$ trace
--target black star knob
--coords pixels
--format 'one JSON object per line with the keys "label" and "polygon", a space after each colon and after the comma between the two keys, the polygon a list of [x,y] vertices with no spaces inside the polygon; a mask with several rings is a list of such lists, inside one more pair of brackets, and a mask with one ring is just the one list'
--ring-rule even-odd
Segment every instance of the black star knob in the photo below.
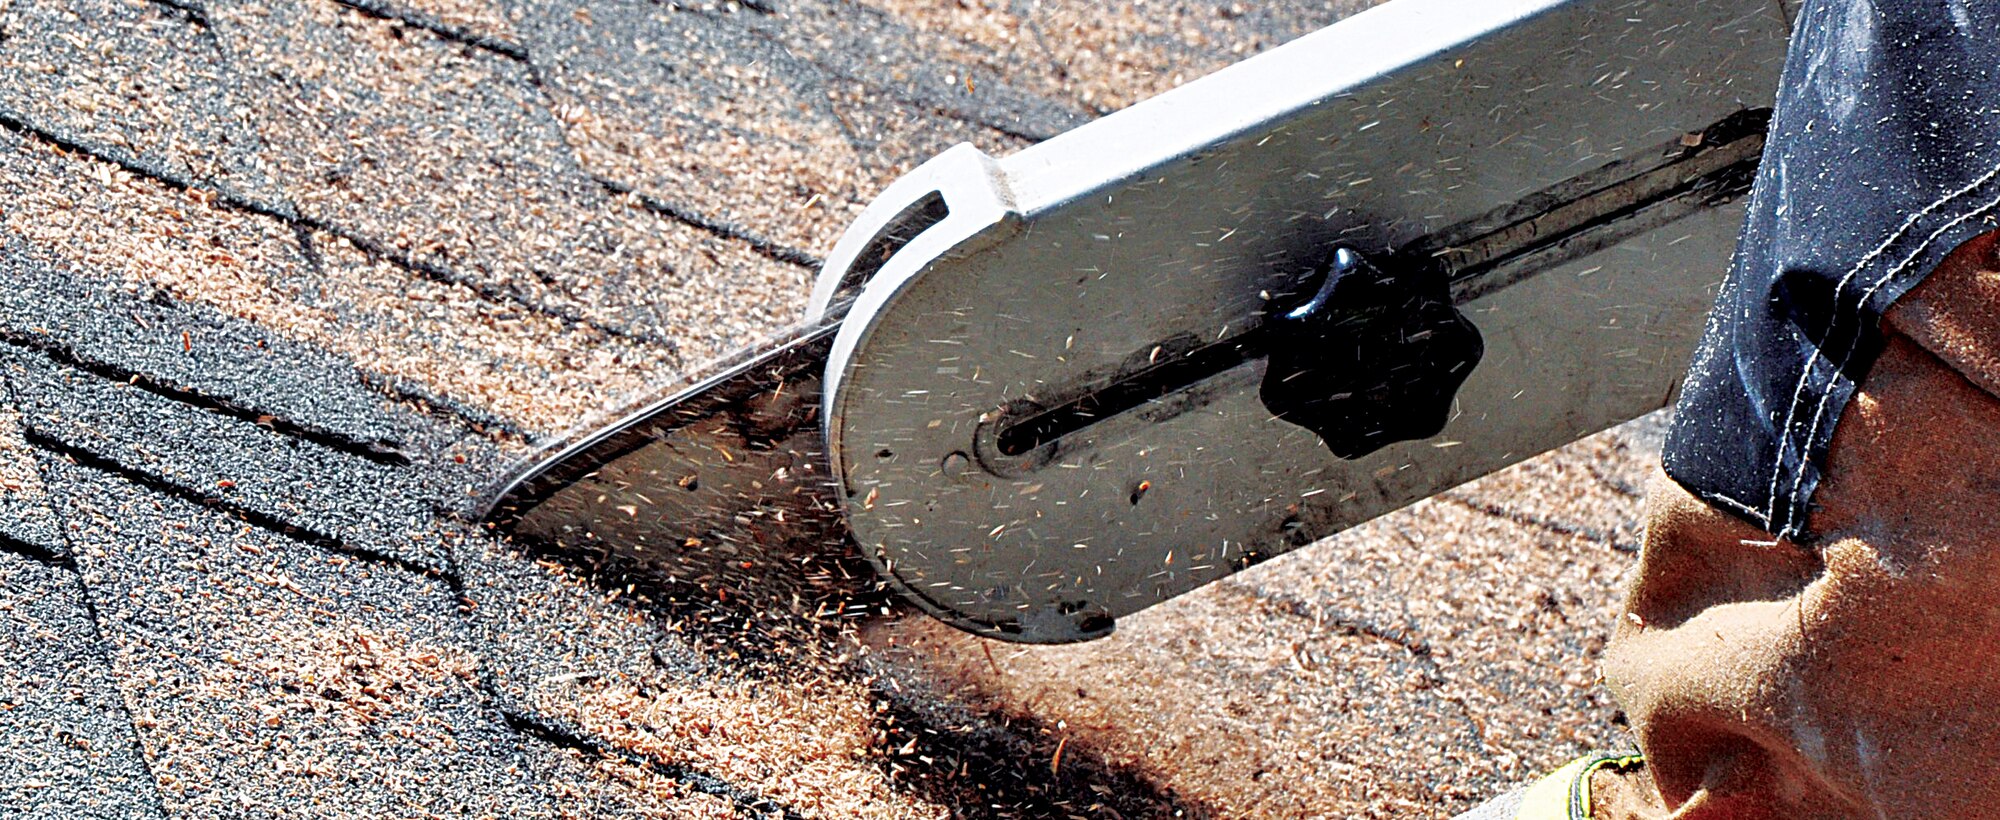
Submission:
{"label": "black star knob", "polygon": [[1303,302],[1275,300],[1266,321],[1268,365],[1259,393],[1262,403],[1278,418],[1314,431],[1337,457],[1354,460],[1397,441],[1427,438],[1440,432],[1448,421],[1452,399],[1483,355],[1483,342],[1476,328],[1452,305],[1445,275],[1439,270],[1412,270],[1398,274],[1382,271],[1353,250],[1342,247],[1314,274],[1321,278],[1315,292]]}

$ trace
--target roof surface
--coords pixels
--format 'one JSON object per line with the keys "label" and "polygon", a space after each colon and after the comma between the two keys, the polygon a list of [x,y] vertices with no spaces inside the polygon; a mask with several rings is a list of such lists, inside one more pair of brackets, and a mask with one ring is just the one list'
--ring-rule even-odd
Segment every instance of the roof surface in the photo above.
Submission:
{"label": "roof surface", "polygon": [[0,716],[0,815],[36,817],[463,817],[1444,816],[1587,748],[1620,742],[1615,708],[1594,681],[1618,586],[1636,551],[1640,488],[1657,454],[1659,419],[1642,420],[1399,512],[1128,619],[1110,639],[1057,649],[983,643],[891,606],[828,622],[790,601],[757,599],[706,579],[632,578],[592,556],[531,554],[458,519],[467,497],[532,446],[597,410],[666,384],[796,318],[818,260],[867,197],[901,171],[960,140],[1005,153],[1340,18],[1360,4],[1151,2],[1108,11],[1080,1],[761,0],[725,3],[600,0],[0,0]]}

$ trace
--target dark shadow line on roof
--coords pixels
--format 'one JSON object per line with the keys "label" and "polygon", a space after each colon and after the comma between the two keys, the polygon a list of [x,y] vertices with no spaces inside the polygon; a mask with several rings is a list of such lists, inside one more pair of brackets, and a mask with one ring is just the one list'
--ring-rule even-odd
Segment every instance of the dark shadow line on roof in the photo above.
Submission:
{"label": "dark shadow line on roof", "polygon": [[413,258],[371,238],[316,219],[299,217],[297,224],[310,230],[345,240],[369,257],[383,260],[432,282],[465,288],[482,300],[494,304],[515,306],[572,325],[591,329],[611,337],[662,348],[671,353],[679,352],[679,343],[671,338],[652,331],[637,330],[592,319],[577,311],[549,304],[520,292],[518,288],[481,282],[443,266]]}
{"label": "dark shadow line on roof", "polygon": [[1644,491],[1634,487],[1622,480],[1607,474],[1593,462],[1587,468],[1592,477],[1608,489],[1622,496],[1635,500],[1643,500],[1647,497]]}
{"label": "dark shadow line on roof", "polygon": [[782,49],[816,71],[823,77],[833,78],[852,83],[903,105],[963,124],[985,129],[1004,136],[1022,140],[1033,144],[1052,138],[1055,134],[1031,132],[992,118],[986,117],[935,101],[922,100],[888,86],[843,70],[827,62],[792,51],[787,44],[769,32],[756,25],[746,25],[740,27],[748,33]]}
{"label": "dark shadow line on roof", "polygon": [[499,712],[510,728],[521,735],[559,747],[574,750],[599,759],[619,759],[633,765],[640,766],[699,792],[729,799],[740,809],[760,817],[775,815],[788,820],[806,820],[798,811],[705,772],[680,765],[668,763],[649,756],[612,748],[584,737],[576,733],[530,716],[503,709]]}
{"label": "dark shadow line on roof", "polygon": [[1437,496],[1440,500],[1454,504],[1472,511],[1496,517],[1521,526],[1567,536],[1579,537],[1601,543],[1620,553],[1638,553],[1641,545],[1619,540],[1614,533],[1607,533],[1596,528],[1546,519],[1499,505],[1465,498],[1454,493],[1442,493]]}
{"label": "dark shadow line on roof", "polygon": [[23,439],[29,444],[66,458],[83,467],[111,474],[137,485],[238,519],[252,526],[283,537],[368,562],[423,576],[438,578],[455,590],[462,589],[462,581],[453,575],[405,558],[354,545],[335,537],[256,511],[213,494],[177,483],[170,479],[123,463],[113,458],[45,433],[28,424],[23,424]]}
{"label": "dark shadow line on roof", "polygon": [[150,3],[179,12],[189,21],[205,29],[213,29],[212,23],[208,15],[208,11],[203,5],[185,0],[149,0]]}
{"label": "dark shadow line on roof", "polygon": [[53,568],[68,570],[73,569],[70,556],[53,551],[49,548],[26,541],[4,533],[0,533],[0,553],[11,554],[37,562]]}
{"label": "dark shadow line on roof", "polygon": [[[737,5],[766,16],[776,15],[780,13],[780,9],[773,0],[733,0]],[[680,0],[652,0],[653,5],[664,5],[676,11],[701,11],[701,9],[693,8],[683,4]]]}
{"label": "dark shadow line on roof", "polygon": [[302,218],[288,209],[245,198],[170,171],[164,167],[135,156],[121,156],[118,152],[102,150],[78,138],[66,135],[57,130],[38,126],[7,108],[0,107],[0,128],[4,128],[69,153],[79,154],[91,159],[115,165],[135,175],[151,180],[172,190],[204,193],[210,196],[212,201],[229,208],[291,224],[300,222]]}
{"label": "dark shadow line on roof", "polygon": [[735,223],[708,217],[640,191],[635,186],[593,174],[592,178],[608,192],[617,196],[635,196],[642,207],[649,211],[724,238],[742,241],[758,254],[779,262],[816,270],[823,264],[823,260],[803,250],[784,245],[758,235]]}
{"label": "dark shadow line on roof", "polygon": [[1316,609],[1307,601],[1291,596],[1273,593],[1232,579],[1214,585],[1220,593],[1237,596],[1265,610],[1320,626],[1330,626],[1338,634],[1351,635],[1385,642],[1402,648],[1411,655],[1412,662],[1423,669],[1429,687],[1437,697],[1458,707],[1459,716],[1484,748],[1489,742],[1488,728],[1464,697],[1448,690],[1454,680],[1447,675],[1428,642],[1402,629],[1377,624],[1365,619],[1339,615],[1328,617],[1324,609]]}
{"label": "dark shadow line on roof", "polygon": [[526,441],[535,441],[542,434],[495,414],[432,392],[405,380],[369,371],[361,371],[360,376],[363,381],[396,401],[411,405],[419,412],[432,417],[442,417],[463,425],[474,433],[494,441],[510,438]]}
{"label": "dark shadow line on roof", "polygon": [[[920,100],[913,95],[896,92],[893,88],[873,83],[864,78],[839,72],[829,65],[825,69],[851,81],[873,88],[904,104],[919,108],[927,108],[936,115],[970,125],[986,128],[1000,134],[1033,143],[1044,141],[1060,134],[1064,128],[1054,132],[1025,130],[1016,127],[999,118],[968,111],[945,102]],[[874,18],[878,23],[907,31],[912,29],[882,8],[864,4],[855,4],[852,8],[856,14]],[[1030,93],[1034,98],[1062,109],[1069,109],[1063,102]],[[983,69],[973,63],[961,63],[960,67],[968,72]],[[1065,110],[1066,115],[1075,116],[1078,112]],[[995,79],[1005,81],[1005,75],[995,75]]]}
{"label": "dark shadow line on roof", "polygon": [[[529,84],[541,98],[540,113],[554,125],[569,156],[579,172],[584,174],[613,196],[635,196],[642,209],[727,240],[742,242],[755,253],[778,262],[817,270],[823,261],[807,251],[782,244],[732,221],[704,216],[698,212],[639,191],[636,186],[591,173],[577,155],[571,129],[553,114],[554,95],[539,63],[523,47],[521,54]],[[741,135],[747,133],[730,125],[705,121],[705,127],[716,127]],[[376,0],[335,0],[348,5]],[[677,118],[689,118],[681,112],[667,112]]]}
{"label": "dark shadow line on roof", "polygon": [[448,40],[487,51],[509,59],[525,62],[530,58],[524,46],[487,34],[480,33],[464,27],[452,25],[430,15],[379,0],[334,0],[337,4],[374,18],[397,23],[426,31]]}
{"label": "dark shadow line on roof", "polygon": [[[403,379],[356,366],[353,371],[364,384],[395,401],[412,406],[421,414],[459,424],[488,439],[495,440],[511,437],[525,440],[533,438],[531,431],[498,415],[431,392]],[[309,227],[295,223],[291,226],[302,257],[316,274],[324,274],[324,260],[314,240],[313,232]]]}
{"label": "dark shadow line on roof", "polygon": [[[753,252],[777,262],[818,270],[824,261],[805,250],[785,245],[735,222],[708,216],[638,190],[637,186],[588,172],[576,153],[571,131],[552,111],[553,94],[539,64],[523,49],[521,58],[526,68],[529,83],[541,97],[540,113],[551,121],[562,136],[561,141],[577,168],[613,196],[633,196],[645,210],[723,239],[742,242]],[[720,127],[735,133],[743,133],[733,126],[707,122],[708,127]],[[679,112],[668,112],[677,118],[688,116]],[[353,2],[374,2],[374,0],[353,0]],[[335,1],[351,5],[350,0]]]}
{"label": "dark shadow line on roof", "polygon": [[1433,648],[1423,639],[1397,627],[1378,624],[1367,619],[1327,612],[1295,597],[1279,595],[1232,580],[1215,585],[1218,592],[1239,597],[1259,608],[1329,629],[1336,633],[1367,638],[1395,645],[1403,649],[1422,664],[1434,667]]}
{"label": "dark shadow line on roof", "polygon": [[291,210],[238,195],[173,172],[144,160],[97,148],[80,139],[35,124],[5,108],[0,108],[0,126],[66,151],[118,166],[129,172],[175,190],[205,194],[212,204],[280,221],[288,226],[301,227],[345,239],[364,253],[437,283],[464,288],[485,302],[521,308],[571,325],[587,328],[614,338],[663,348],[669,352],[678,352],[678,342],[661,334],[609,324],[585,317],[579,312],[543,303],[513,288],[484,283],[441,266],[411,258],[369,238],[327,222],[297,214]]}
{"label": "dark shadow line on roof", "polygon": [[0,327],[0,342],[36,352],[56,362],[114,382],[128,384],[172,401],[267,428],[282,435],[303,440],[379,464],[406,467],[412,463],[401,443],[387,440],[366,440],[314,425],[299,422],[227,397],[212,396],[107,362],[91,358],[43,336]]}

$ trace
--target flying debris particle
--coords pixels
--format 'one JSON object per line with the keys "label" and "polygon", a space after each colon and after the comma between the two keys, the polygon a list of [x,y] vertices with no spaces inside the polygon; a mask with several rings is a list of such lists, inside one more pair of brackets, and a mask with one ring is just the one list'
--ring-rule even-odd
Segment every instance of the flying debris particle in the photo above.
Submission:
{"label": "flying debris particle", "polygon": [[1150,489],[1152,485],[1149,480],[1141,480],[1135,487],[1130,495],[1129,500],[1132,505],[1137,505]]}

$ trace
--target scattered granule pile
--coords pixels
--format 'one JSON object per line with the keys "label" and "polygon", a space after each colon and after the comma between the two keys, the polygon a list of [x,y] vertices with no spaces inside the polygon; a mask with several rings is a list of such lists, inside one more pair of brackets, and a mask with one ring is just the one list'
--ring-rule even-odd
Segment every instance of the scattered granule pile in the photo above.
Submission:
{"label": "scattered granule pile", "polygon": [[463,287],[430,281],[325,234],[300,234],[276,220],[216,205],[199,191],[177,191],[104,162],[64,154],[53,148],[0,134],[0,187],[11,205],[0,217],[0,228],[27,241],[34,252],[70,268],[163,289],[176,298],[210,305],[298,340],[325,346],[380,374],[413,381],[539,431],[555,431],[670,374],[675,357],[663,349],[603,334],[514,306],[496,304]]}
{"label": "scattered granule pile", "polygon": [[[667,192],[673,203],[703,202],[719,215],[803,253],[825,254],[879,185],[856,185],[849,146],[829,139],[811,147],[791,141],[748,135],[692,117],[681,119],[662,117],[642,105],[618,105],[618,92],[595,89],[572,90],[561,85],[551,88],[552,107],[586,168],[611,178],[643,180],[646,190]],[[565,84],[587,82],[587,78],[563,77]],[[588,104],[579,101],[579,94],[588,96]]]}
{"label": "scattered granule pile", "polygon": [[[851,621],[889,614],[879,596],[821,610],[811,604],[754,594],[698,597],[695,590],[607,569],[594,580],[611,592],[588,595],[576,565],[544,562],[510,566],[474,541],[466,594],[477,602],[474,627],[504,648],[493,671],[508,707],[662,764],[707,772],[808,817],[928,817],[1167,816],[1191,805],[1158,795],[1145,781],[1076,750],[1057,780],[1043,776],[1048,752],[1034,752],[1033,732],[935,706],[946,703],[915,687],[916,680],[885,669],[854,632]],[[536,638],[557,620],[560,639]]]}
{"label": "scattered granule pile", "polygon": [[417,647],[405,636],[379,634],[349,626],[318,629],[277,645],[278,653],[260,658],[251,664],[283,693],[272,706],[270,721],[281,722],[290,711],[332,717],[345,733],[359,733],[364,725],[375,723],[410,708],[410,704],[432,701],[455,689],[468,689],[477,683],[477,661],[465,652],[447,647]]}
{"label": "scattered granule pile", "polygon": [[708,604],[667,605],[654,596],[692,597],[691,589],[590,566],[568,555],[562,560],[527,558],[502,544],[475,536],[462,539],[457,554],[464,570],[471,630],[490,651],[490,673],[502,709],[595,741],[650,766],[630,771],[649,789],[674,786],[657,776],[659,766],[703,772],[774,805],[808,817],[937,817],[948,813],[938,802],[903,787],[888,774],[875,699],[848,666],[858,647],[831,624],[809,622],[782,600],[707,597]]}
{"label": "scattered granule pile", "polygon": [[1308,3],[1262,4],[1169,1],[1139,4],[1100,4],[1076,0],[1023,3],[997,0],[939,3],[918,0],[863,0],[915,28],[944,35],[937,40],[951,46],[942,57],[985,67],[1050,98],[1072,102],[1084,110],[1101,114],[1118,110],[1325,26],[1379,2],[1375,0],[1318,0]]}
{"label": "scattered granule pile", "polygon": [[900,101],[847,77],[834,75],[813,60],[826,44],[790,40],[806,10],[796,7],[779,16],[706,13],[678,3],[571,3],[529,4],[519,21],[549,103],[584,168],[784,247],[819,254],[827,252],[862,206],[900,173],[958,141],[970,141],[991,152],[1006,154],[1028,143]]}
{"label": "scattered granule pile", "polygon": [[551,759],[542,767],[560,769],[574,776],[550,783],[545,791],[559,803],[579,807],[561,816],[580,818],[612,817],[629,818],[657,818],[661,820],[739,820],[744,816],[741,808],[729,798],[696,790],[681,782],[660,773],[647,764],[612,758],[596,758],[574,749],[552,748],[539,753]]}
{"label": "scattered granule pile", "polygon": [[984,642],[920,616],[879,620],[865,625],[862,637],[896,678],[981,714],[1034,722],[1068,755],[1090,754],[1226,817],[1446,817],[1585,751],[1627,745],[1615,706],[1598,681],[1597,664],[1636,545],[1629,530],[1641,503],[1633,487],[1657,459],[1663,417],[1655,415],[1557,450],[1121,620],[1112,637],[1080,645],[1039,647]]}
{"label": "scattered granule pile", "polygon": [[[472,297],[459,287],[412,279],[405,269],[361,251],[344,239],[321,236],[315,244],[324,274],[313,292],[340,321],[328,327],[330,339],[312,338],[380,372],[414,380],[535,431],[559,431],[631,396],[643,394],[674,378],[682,356],[640,342],[610,336],[566,322]],[[269,305],[274,313],[285,310],[282,301]],[[360,323],[347,317],[372,319]]]}
{"label": "scattered granule pile", "polygon": [[988,646],[920,616],[873,625],[868,637],[919,680],[928,679],[944,697],[962,699],[978,712],[1031,717],[1051,734],[1037,763],[1052,770],[1060,765],[1052,745],[1073,761],[1091,754],[1228,817],[1370,816],[1404,817],[1457,790],[1433,778],[1439,771],[1468,767],[1479,757],[1474,729],[1436,689],[1432,674],[1403,648],[1329,629],[1310,633],[1293,621],[1268,619],[1206,589],[1129,620],[1113,638],[1061,649]]}
{"label": "scattered granule pile", "polygon": [[278,194],[270,171],[258,155],[254,125],[230,109],[239,99],[236,79],[211,39],[190,21],[190,13],[167,4],[119,0],[11,1],[0,5],[0,112],[12,113],[128,160],[167,168],[231,194],[266,200]]}
{"label": "scattered granule pile", "polygon": [[576,681],[567,693],[555,687],[537,697],[540,706],[625,749],[667,763],[689,764],[814,815],[860,818],[937,818],[950,815],[949,807],[929,803],[896,787],[880,762],[875,723],[875,700],[866,687],[842,677],[813,674],[810,668],[758,678],[725,671],[715,679],[685,683],[602,680]]}
{"label": "scattered granule pile", "polygon": [[495,297],[621,336],[677,347],[689,361],[704,361],[791,318],[809,286],[809,270],[761,256],[746,243],[638,210],[575,165],[527,67],[518,62],[324,2],[274,0],[266,6],[233,6],[217,12],[216,30],[238,62],[250,67],[262,103],[252,114],[268,149],[286,169],[285,188],[301,214],[424,266],[438,267]]}

